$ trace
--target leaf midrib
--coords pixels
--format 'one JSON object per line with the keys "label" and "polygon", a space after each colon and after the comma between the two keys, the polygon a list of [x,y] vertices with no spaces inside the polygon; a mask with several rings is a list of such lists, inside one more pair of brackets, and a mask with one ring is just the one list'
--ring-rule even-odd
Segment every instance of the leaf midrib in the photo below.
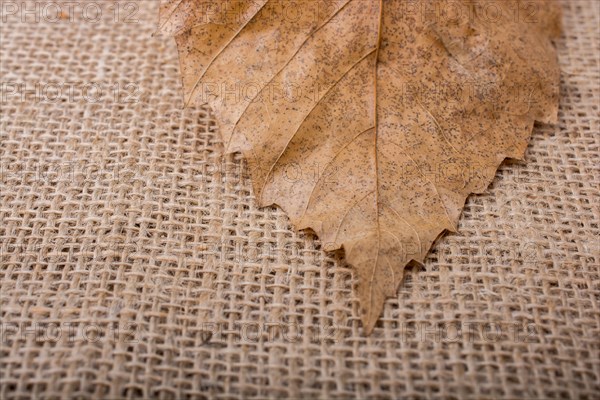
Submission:
{"label": "leaf midrib", "polygon": [[378,123],[377,108],[378,100],[377,96],[378,76],[377,72],[379,60],[379,53],[381,45],[383,14],[383,0],[379,0],[379,16],[377,32],[376,52],[374,66],[374,99],[373,103],[374,111],[374,143],[375,177],[375,217],[377,225],[377,237],[376,254],[375,259],[372,265],[372,271],[369,283],[369,304],[367,317],[367,321],[371,321],[371,317],[373,306],[374,279],[379,259],[381,237],[379,215],[379,182],[378,159]]}

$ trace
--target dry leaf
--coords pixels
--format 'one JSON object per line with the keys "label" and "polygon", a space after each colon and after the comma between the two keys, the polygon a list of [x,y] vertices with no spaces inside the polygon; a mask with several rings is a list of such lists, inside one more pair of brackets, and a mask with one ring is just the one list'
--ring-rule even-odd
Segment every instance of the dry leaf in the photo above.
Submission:
{"label": "dry leaf", "polygon": [[161,4],[160,31],[174,35],[179,49],[186,105],[208,103],[216,114],[227,152],[241,150],[251,166],[253,187],[261,207],[275,203],[284,209],[297,229],[312,228],[329,250],[344,248],[347,260],[356,272],[363,324],[368,333],[373,329],[387,297],[394,296],[408,262],[422,262],[433,243],[445,231],[454,231],[467,195],[484,191],[505,157],[522,158],[535,121],[556,122],[559,72],[552,41],[560,32],[560,13],[555,1],[476,0],[378,1],[361,0],[301,1],[215,1],[173,0]]}

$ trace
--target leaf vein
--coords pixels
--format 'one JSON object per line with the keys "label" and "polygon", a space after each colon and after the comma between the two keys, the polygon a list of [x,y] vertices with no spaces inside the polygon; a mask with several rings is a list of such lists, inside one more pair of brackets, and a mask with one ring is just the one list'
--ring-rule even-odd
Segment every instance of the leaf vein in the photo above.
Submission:
{"label": "leaf vein", "polygon": [[248,20],[242,25],[225,45],[215,54],[202,73],[201,73],[190,91],[190,94],[185,104],[185,107],[188,107],[191,100],[198,85],[208,70],[214,63],[216,60],[225,50],[239,35],[248,25],[260,12],[266,5],[271,0],[266,0]]}
{"label": "leaf vein", "polygon": [[260,197],[262,199],[265,187],[268,180],[274,169],[274,168],[288,148],[291,142],[300,130],[303,125],[308,118],[318,106],[330,93],[339,83],[342,80],[358,65],[363,61],[370,55],[374,53],[377,49],[373,49],[363,56],[345,71],[325,92],[315,103],[304,117],[284,147],[275,161],[271,166],[267,174],[264,179],[264,183],[261,190]]}

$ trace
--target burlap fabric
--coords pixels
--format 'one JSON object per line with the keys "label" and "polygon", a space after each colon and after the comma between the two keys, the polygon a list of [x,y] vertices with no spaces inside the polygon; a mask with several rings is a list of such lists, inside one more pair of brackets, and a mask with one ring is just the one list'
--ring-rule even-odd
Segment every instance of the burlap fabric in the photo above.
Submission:
{"label": "burlap fabric", "polygon": [[600,253],[599,3],[595,1],[564,1],[565,34],[558,44],[562,69],[560,125],[536,127],[524,162],[505,163],[487,193],[469,198],[457,233],[440,240],[423,267],[411,268],[396,298],[386,303],[383,317],[371,337],[362,336],[350,270],[339,256],[324,254],[316,237],[293,232],[285,215],[277,208],[257,209],[240,156],[220,157],[216,125],[206,108],[182,110],[176,46],[171,38],[153,37],[158,6],[154,1],[78,3],[75,7],[3,1],[1,44],[2,117],[0,234],[1,238],[1,398],[358,398],[599,398],[600,394]]}

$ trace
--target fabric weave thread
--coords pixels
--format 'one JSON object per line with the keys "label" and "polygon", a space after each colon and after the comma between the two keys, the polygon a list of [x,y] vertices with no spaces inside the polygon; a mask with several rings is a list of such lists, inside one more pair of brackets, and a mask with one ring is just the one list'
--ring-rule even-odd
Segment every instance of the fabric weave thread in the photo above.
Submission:
{"label": "fabric weave thread", "polygon": [[[76,14],[63,15],[58,22],[8,15],[0,30],[1,115],[0,292],[0,397],[4,399],[47,398],[401,398],[598,398],[600,394],[600,89],[600,9],[597,1],[564,1],[564,35],[557,45],[562,69],[560,124],[536,127],[524,161],[505,162],[487,193],[469,197],[457,233],[444,237],[431,252],[423,268],[410,268],[396,298],[387,301],[384,314],[370,338],[361,333],[351,271],[340,256],[322,252],[318,238],[293,231],[285,214],[276,207],[257,209],[241,156],[220,157],[217,125],[206,108],[183,109],[176,49],[170,38],[154,37],[158,2],[98,2],[103,17],[95,24]],[[104,94],[83,93],[93,82]],[[65,92],[66,82],[75,82],[72,97]],[[57,87],[48,83],[64,85],[56,101]]]}

